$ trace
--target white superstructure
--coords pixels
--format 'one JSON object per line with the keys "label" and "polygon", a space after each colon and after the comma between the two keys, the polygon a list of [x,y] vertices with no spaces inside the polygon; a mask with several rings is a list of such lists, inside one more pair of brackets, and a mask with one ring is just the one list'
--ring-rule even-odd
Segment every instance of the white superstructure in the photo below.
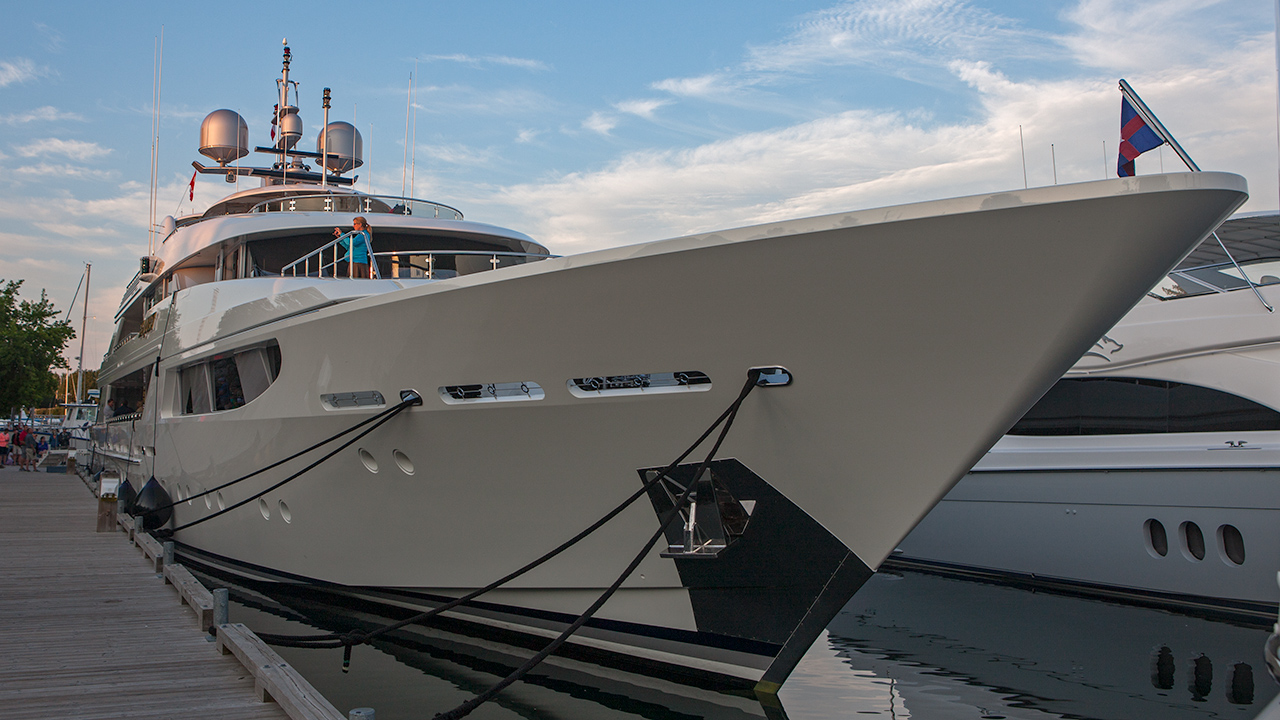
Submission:
{"label": "white superstructure", "polygon": [[[138,487],[152,478],[177,504],[171,521],[180,553],[212,566],[389,605],[429,607],[486,584],[559,545],[641,487],[650,470],[666,466],[738,396],[751,368],[783,368],[791,383],[760,387],[748,396],[702,485],[695,522],[680,508],[692,541],[677,526],[571,643],[594,659],[652,665],[775,690],[831,618],[908,531],[1057,377],[1150,286],[1246,197],[1244,179],[1223,173],[1177,174],[1051,187],[827,215],[555,258],[525,235],[465,220],[452,208],[325,187],[303,162],[316,157],[277,146],[278,167],[259,172],[225,165],[242,145],[234,118],[221,115],[226,137],[203,143],[223,166],[204,170],[260,175],[267,185],[227,198],[199,217],[179,219],[127,293],[98,383],[131,411],[98,426],[99,454]],[[648,538],[699,462],[693,455],[649,494],[573,549],[449,616],[478,631],[553,636],[607,587]],[[201,493],[264,467],[395,405],[408,390],[424,400],[299,479],[267,492],[315,454],[217,492]],[[369,218],[376,279],[353,279],[331,230],[351,227],[356,214]],[[202,517],[266,491],[244,507],[201,523]]]}

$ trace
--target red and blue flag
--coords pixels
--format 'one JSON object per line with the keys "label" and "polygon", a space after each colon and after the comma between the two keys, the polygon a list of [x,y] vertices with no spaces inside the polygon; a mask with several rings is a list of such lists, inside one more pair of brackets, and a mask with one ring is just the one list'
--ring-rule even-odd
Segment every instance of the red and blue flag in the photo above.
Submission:
{"label": "red and blue flag", "polygon": [[1135,175],[1135,159],[1138,155],[1156,148],[1165,143],[1165,140],[1158,135],[1135,110],[1127,97],[1122,97],[1121,120],[1121,136],[1117,172],[1121,178]]}

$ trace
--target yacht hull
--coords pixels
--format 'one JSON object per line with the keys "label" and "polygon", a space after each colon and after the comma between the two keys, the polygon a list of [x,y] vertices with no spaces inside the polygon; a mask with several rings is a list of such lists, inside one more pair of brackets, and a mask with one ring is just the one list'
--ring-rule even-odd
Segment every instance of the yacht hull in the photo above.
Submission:
{"label": "yacht hull", "polygon": [[[777,688],[829,620],[916,523],[1031,404],[1161,276],[1246,197],[1241,178],[1206,173],[1133,178],[836,215],[615,249],[412,286],[261,322],[242,323],[206,285],[173,295],[164,328],[151,426],[144,415],[136,430],[156,438],[132,472],[156,477],[172,496],[182,499],[251,472],[369,417],[376,408],[331,409],[322,395],[376,391],[392,402],[410,388],[425,399],[309,473],[241,509],[177,532],[175,540],[226,565],[417,607],[479,587],[547,552],[637,490],[646,470],[666,466],[735,399],[750,367],[784,366],[795,379],[788,387],[758,387],[745,401],[713,469],[737,499],[753,506],[743,533],[715,559],[670,558],[656,548],[574,642]],[[640,501],[570,551],[451,617],[537,636],[552,634],[611,582],[658,526],[656,504]],[[178,369],[199,359],[270,341],[280,344],[280,375],[260,397],[239,409],[196,416],[180,414]],[[666,372],[705,372],[711,383],[673,392],[574,393],[572,379]],[[303,465],[304,459],[174,509],[178,527],[262,490]],[[545,394],[537,400],[449,403],[440,388],[488,383],[535,383]],[[284,279],[228,282],[251,294],[259,281],[276,293],[291,286]]]}

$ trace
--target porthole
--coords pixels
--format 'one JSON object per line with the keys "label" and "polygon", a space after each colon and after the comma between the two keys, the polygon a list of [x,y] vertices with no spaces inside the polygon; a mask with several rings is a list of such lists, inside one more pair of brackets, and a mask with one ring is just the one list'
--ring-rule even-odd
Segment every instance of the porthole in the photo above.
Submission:
{"label": "porthole", "polygon": [[278,507],[281,518],[283,519],[285,523],[291,523],[292,519],[291,511],[283,500],[278,502]]}
{"label": "porthole", "polygon": [[216,502],[220,511],[225,510],[226,506],[225,499],[222,493],[218,492],[216,495]]}
{"label": "porthole", "polygon": [[270,520],[270,510],[268,505],[264,499],[260,498],[258,500],[258,507],[261,514],[264,520]]}
{"label": "porthole", "polygon": [[359,448],[358,453],[361,461],[370,473],[378,473],[378,463],[372,454],[364,448]]}
{"label": "porthole", "polygon": [[1238,566],[1243,564],[1245,560],[1245,549],[1242,534],[1234,525],[1224,524],[1218,528],[1218,540],[1224,562]]}
{"label": "porthole", "polygon": [[206,509],[212,510],[213,496],[210,494],[205,494],[203,497]]}
{"label": "porthole", "polygon": [[1168,542],[1166,530],[1163,525],[1159,520],[1153,518],[1146,521],[1144,525],[1144,531],[1147,551],[1154,557],[1163,557],[1167,556],[1168,550]]}
{"label": "porthole", "polygon": [[1183,543],[1183,552],[1187,559],[1198,561],[1204,560],[1205,554],[1205,545],[1203,532],[1195,522],[1186,521],[1181,524],[1180,531]]}
{"label": "porthole", "polygon": [[399,450],[393,450],[393,457],[400,470],[408,475],[413,475],[415,470],[413,462],[406,454]]}

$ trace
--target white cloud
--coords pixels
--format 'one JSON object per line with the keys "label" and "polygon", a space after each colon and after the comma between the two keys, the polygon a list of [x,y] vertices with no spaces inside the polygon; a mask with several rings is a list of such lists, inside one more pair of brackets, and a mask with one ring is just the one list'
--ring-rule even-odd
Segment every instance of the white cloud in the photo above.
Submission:
{"label": "white cloud", "polygon": [[889,66],[905,62],[936,64],[938,58],[985,54],[998,49],[1003,56],[1020,55],[1029,44],[1040,45],[1035,35],[1024,30],[1008,19],[960,0],[857,0],[812,13],[800,21],[792,34],[778,43],[751,48],[749,59],[743,64],[746,71],[803,71],[816,65],[835,64],[862,64]]}
{"label": "white cloud", "polygon": [[529,129],[521,129],[517,134],[515,141],[517,143],[529,143],[534,141],[542,132]]}
{"label": "white cloud", "polygon": [[641,99],[639,100],[631,100],[620,102],[614,105],[615,109],[625,113],[636,115],[647,119],[652,118],[654,113],[657,109],[666,105],[670,104],[671,100],[657,99]]}
{"label": "white cloud", "polygon": [[[951,59],[944,69],[971,90],[978,109],[968,118],[941,122],[911,111],[848,110],[787,127],[749,133],[688,149],[631,153],[598,170],[566,174],[544,182],[509,186],[484,199],[487,204],[507,207],[515,217],[503,221],[532,233],[558,252],[571,252],[816,214],[1022,187],[1023,171],[1018,129],[1022,125],[1030,185],[1052,184],[1055,166],[1059,183],[1114,178],[1119,102],[1113,74],[1084,72],[1059,80],[1012,80],[992,61]],[[1250,179],[1253,198],[1245,210],[1276,208],[1275,135],[1275,117],[1274,48],[1263,42],[1238,42],[1226,32],[1208,60],[1196,65],[1134,66],[1129,78],[1203,168],[1241,173]],[[1138,159],[1138,173],[1158,172],[1160,157],[1155,151]],[[1164,156],[1166,171],[1182,170],[1171,152]],[[1090,45],[1091,28],[1082,26],[1080,46]]]}
{"label": "white cloud", "polygon": [[609,135],[612,130],[618,125],[618,120],[616,116],[611,115],[595,111],[581,123],[583,128],[603,135]]}
{"label": "white cloud", "polygon": [[31,176],[47,179],[62,178],[75,178],[108,179],[118,174],[112,170],[101,170],[66,164],[40,163],[36,165],[20,166],[13,168],[11,172],[18,175]]}
{"label": "white cloud", "polygon": [[111,153],[112,149],[100,147],[97,143],[74,140],[66,140],[55,138],[43,138],[14,148],[15,152],[21,157],[36,157],[44,155],[62,155],[69,158],[85,160],[104,156]]}
{"label": "white cloud", "polygon": [[25,58],[16,58],[12,60],[0,61],[0,87],[7,87],[8,85],[25,83],[48,74],[48,69],[37,66],[32,60]]}
{"label": "white cloud", "polygon": [[731,80],[726,74],[717,73],[694,77],[665,79],[651,84],[652,89],[668,92],[674,95],[690,97],[703,97],[726,94],[739,87],[738,83]]}
{"label": "white cloud", "polygon": [[489,55],[477,56],[462,54],[447,54],[445,55],[430,55],[422,56],[418,59],[424,61],[441,61],[454,62],[479,67],[485,65],[498,65],[538,71],[545,71],[551,69],[546,63],[537,60],[497,55]]}
{"label": "white cloud", "polygon": [[1064,19],[1077,25],[1080,29],[1061,38],[1061,43],[1073,52],[1077,62],[1088,67],[1119,70],[1124,74],[1138,68],[1213,66],[1219,63],[1218,54],[1224,49],[1220,43],[1206,42],[1206,28],[1224,31],[1234,25],[1229,35],[1239,37],[1243,31],[1274,43],[1273,27],[1258,28],[1252,13],[1257,9],[1245,3],[1235,3],[1224,0],[1147,0],[1137,3],[1114,0],[1080,0],[1064,14]]}
{"label": "white cloud", "polygon": [[0,124],[19,125],[36,122],[77,121],[83,122],[85,118],[77,113],[63,112],[52,106],[43,106],[33,110],[5,115],[0,115]]}

